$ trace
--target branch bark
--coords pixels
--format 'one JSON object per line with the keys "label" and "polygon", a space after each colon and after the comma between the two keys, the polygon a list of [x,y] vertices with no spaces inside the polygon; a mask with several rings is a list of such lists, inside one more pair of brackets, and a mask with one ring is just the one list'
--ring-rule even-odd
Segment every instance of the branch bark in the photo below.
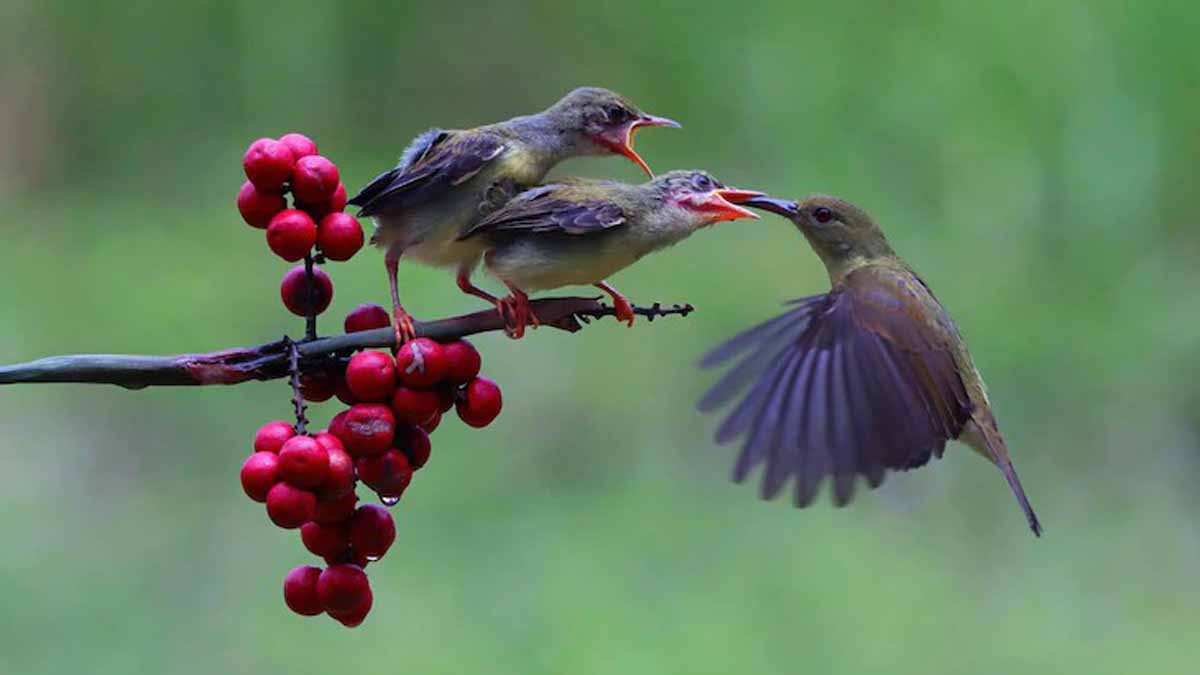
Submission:
{"label": "branch bark", "polygon": [[[139,389],[151,386],[231,385],[253,380],[269,380],[289,376],[289,364],[294,344],[303,368],[348,355],[362,348],[395,348],[394,331],[387,328],[295,342],[286,339],[246,348],[235,348],[206,353],[165,356],[81,354],[49,357],[30,362],[0,367],[0,385],[27,383],[87,383],[116,385],[128,389]],[[562,297],[534,300],[531,304],[542,325],[574,333],[592,319],[616,315],[613,308],[589,297]],[[476,334],[505,329],[504,321],[494,309],[439,320],[416,323],[417,336],[447,341]],[[691,305],[662,306],[657,303],[649,307],[635,307],[634,312],[652,322],[655,317],[674,315],[685,316],[694,310]]]}

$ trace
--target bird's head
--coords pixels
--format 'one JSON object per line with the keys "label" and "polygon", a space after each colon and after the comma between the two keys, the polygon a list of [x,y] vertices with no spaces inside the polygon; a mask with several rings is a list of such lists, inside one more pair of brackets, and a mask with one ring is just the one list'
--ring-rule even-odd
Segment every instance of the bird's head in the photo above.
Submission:
{"label": "bird's head", "polygon": [[803,232],[816,252],[828,264],[840,264],[853,259],[869,260],[894,254],[880,228],[865,211],[842,199],[824,195],[815,195],[798,202],[762,196],[746,200],[746,205],[772,212],[789,219]]}
{"label": "bird's head", "polygon": [[753,199],[765,197],[764,193],[727,187],[704,171],[676,170],[659,176],[649,183],[650,188],[667,204],[684,212],[687,220],[695,229],[720,222],[745,218],[758,219],[757,214],[739,205]]}
{"label": "bird's head", "polygon": [[582,154],[618,154],[626,157],[635,163],[649,176],[654,176],[647,164],[633,149],[634,134],[640,129],[646,127],[659,127],[680,128],[680,124],[672,120],[644,113],[631,102],[615,92],[602,88],[584,87],[573,90],[544,113],[559,132],[565,135],[572,135],[572,145]]}

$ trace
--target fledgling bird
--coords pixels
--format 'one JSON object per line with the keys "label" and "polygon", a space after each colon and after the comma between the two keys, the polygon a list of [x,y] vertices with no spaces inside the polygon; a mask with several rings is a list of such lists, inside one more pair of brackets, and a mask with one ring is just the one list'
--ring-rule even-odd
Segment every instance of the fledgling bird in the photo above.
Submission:
{"label": "fledgling bird", "polygon": [[707,368],[741,357],[700,402],[700,410],[713,411],[749,389],[716,431],[718,444],[744,438],[733,476],[740,483],[755,466],[766,463],[760,492],[765,500],[775,497],[790,479],[794,481],[794,502],[799,508],[810,504],[823,478],[832,477],[834,503],[840,506],[850,502],[858,475],[873,489],[882,483],[886,471],[915,469],[942,455],[947,440],[958,439],[989,460],[1002,472],[1035,534],[1042,528],[1023,490],[994,417],[983,382],[955,324],[929,288],[891,248],[883,232],[864,211],[841,199],[816,195],[798,203],[763,197],[744,203],[787,217],[801,230],[828,270],[832,288],[830,292],[793,301],[794,309],[738,335],[708,354],[701,363]]}
{"label": "fledgling bird", "polygon": [[481,253],[476,243],[460,236],[483,215],[499,207],[522,190],[540,183],[557,163],[575,156],[618,154],[627,157],[652,176],[649,167],[633,149],[634,132],[645,127],[680,127],[672,120],[643,113],[626,98],[606,89],[586,87],[574,90],[545,111],[467,130],[432,129],[418,136],[403,153],[396,167],[374,179],[347,203],[361,207],[358,215],[375,217],[376,230],[370,242],[386,250],[386,262],[398,343],[413,337],[413,319],[401,306],[397,284],[398,263],[403,254],[432,266],[457,268],[457,283],[464,292],[494,302],[496,298],[471,284],[470,277]]}
{"label": "fledgling bird", "polygon": [[575,178],[526,190],[468,230],[463,240],[479,242],[485,248],[484,263],[490,273],[510,288],[511,296],[498,303],[514,337],[520,336],[528,322],[538,323],[529,308],[527,292],[571,285],[594,285],[612,296],[618,319],[633,325],[634,315],[630,302],[605,280],[652,252],[677,243],[706,225],[743,218],[758,218],[757,214],[736,204],[763,193],[727,188],[704,171],[671,171],[641,185]]}

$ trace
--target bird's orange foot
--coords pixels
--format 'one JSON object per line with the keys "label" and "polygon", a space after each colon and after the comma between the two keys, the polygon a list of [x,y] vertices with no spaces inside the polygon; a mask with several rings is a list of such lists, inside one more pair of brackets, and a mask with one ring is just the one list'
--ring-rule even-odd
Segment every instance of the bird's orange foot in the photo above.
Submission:
{"label": "bird's orange foot", "polygon": [[397,350],[402,345],[409,341],[413,340],[416,336],[415,326],[413,317],[406,311],[403,308],[397,307],[393,309],[393,320],[392,324],[395,332]]}
{"label": "bird's orange foot", "polygon": [[515,293],[500,300],[498,306],[506,324],[506,334],[513,339],[520,339],[524,335],[526,327],[530,325],[536,328],[541,325],[540,321],[532,310],[528,296],[522,293]]}
{"label": "bird's orange foot", "polygon": [[625,322],[630,327],[634,326],[635,316],[632,306],[624,296],[618,295],[613,296],[614,308],[618,321]]}

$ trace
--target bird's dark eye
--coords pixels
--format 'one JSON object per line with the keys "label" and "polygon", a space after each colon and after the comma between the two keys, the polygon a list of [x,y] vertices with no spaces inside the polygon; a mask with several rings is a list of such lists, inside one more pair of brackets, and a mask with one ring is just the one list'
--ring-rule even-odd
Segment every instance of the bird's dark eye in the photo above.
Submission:
{"label": "bird's dark eye", "polygon": [[697,174],[692,178],[692,183],[695,189],[699,191],[708,191],[714,189],[714,183],[709,177],[703,174]]}
{"label": "bird's dark eye", "polygon": [[622,106],[616,105],[610,105],[605,107],[605,114],[609,122],[615,124],[624,122],[631,116],[630,112]]}
{"label": "bird's dark eye", "polygon": [[818,223],[825,224],[829,222],[834,218],[834,214],[832,210],[826,207],[817,207],[813,212],[813,217]]}

